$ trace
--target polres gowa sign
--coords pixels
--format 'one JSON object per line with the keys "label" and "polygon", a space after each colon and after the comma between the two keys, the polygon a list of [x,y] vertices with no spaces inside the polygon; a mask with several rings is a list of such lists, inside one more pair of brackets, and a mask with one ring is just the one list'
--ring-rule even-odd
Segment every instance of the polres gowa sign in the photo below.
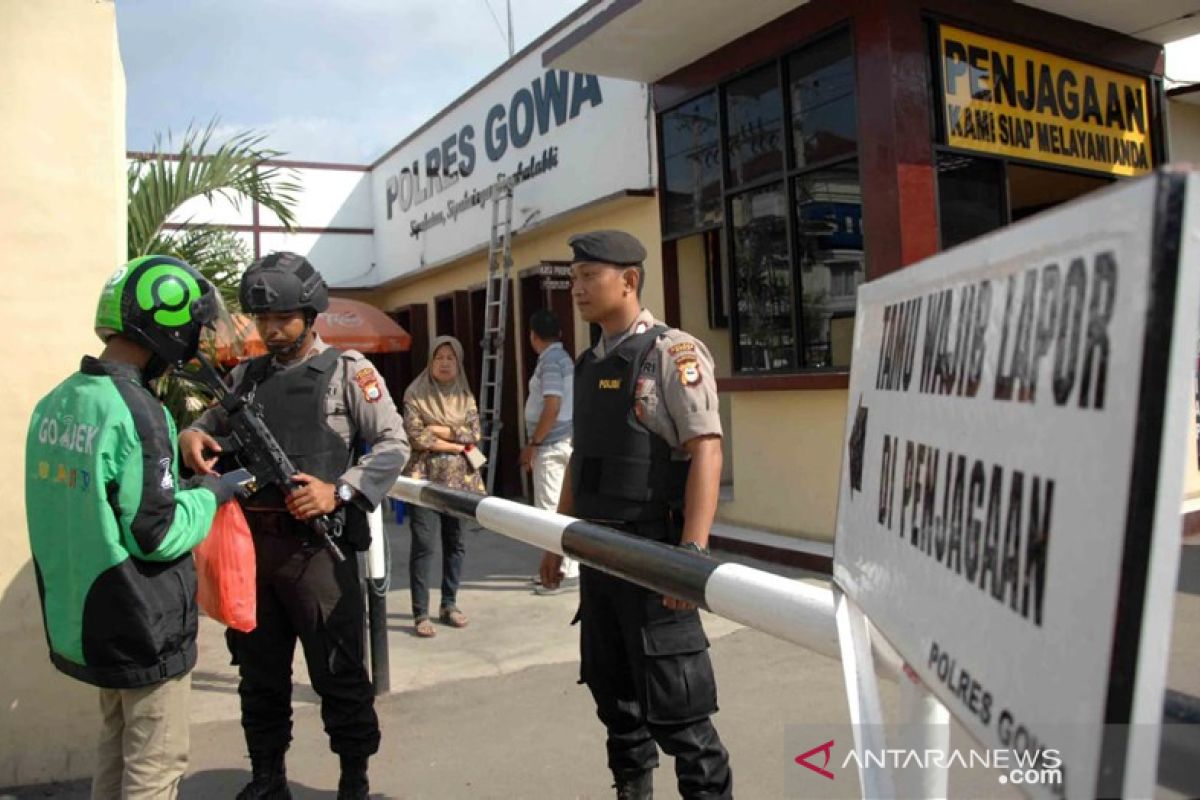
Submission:
{"label": "polres gowa sign", "polygon": [[425,267],[438,265],[486,246],[490,235],[492,198],[503,181],[514,183],[514,228],[518,230],[623,190],[653,188],[649,143],[651,139],[646,88],[641,84],[543,67],[540,47],[521,57],[393,152],[372,170],[376,261],[383,273],[374,277],[381,281]]}
{"label": "polres gowa sign", "polygon": [[1147,80],[944,25],[939,28],[941,94],[946,143],[955,147],[1121,176],[1140,175],[1153,167]]}

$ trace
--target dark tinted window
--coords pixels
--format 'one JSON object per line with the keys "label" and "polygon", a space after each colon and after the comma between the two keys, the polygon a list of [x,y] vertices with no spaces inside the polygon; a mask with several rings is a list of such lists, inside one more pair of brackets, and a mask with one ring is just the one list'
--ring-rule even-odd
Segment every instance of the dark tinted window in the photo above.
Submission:
{"label": "dark tinted window", "polygon": [[857,139],[855,91],[853,64],[849,34],[838,34],[799,51],[790,57],[788,70],[794,159],[797,168],[855,152]]}
{"label": "dark tinted window", "polygon": [[773,63],[727,84],[725,95],[725,119],[729,165],[729,185],[735,186],[766,177],[783,170],[783,100],[779,85],[777,64]]}
{"label": "dark tinted window", "polygon": [[794,273],[789,256],[786,226],[786,201],[782,182],[738,195],[730,201],[730,217],[732,237],[732,272],[736,287],[737,362],[741,371],[767,371],[791,369],[797,366],[794,307]]}
{"label": "dark tinted window", "polygon": [[715,93],[710,93],[663,114],[660,119],[663,153],[665,196],[665,233],[670,234],[684,233],[719,223],[721,218],[719,128]]}
{"label": "dark tinted window", "polygon": [[792,181],[797,249],[795,260],[799,268],[802,293],[803,346],[805,365],[812,368],[845,367],[849,365],[858,287],[865,278],[861,194],[857,161],[848,161],[829,168],[805,173]]}
{"label": "dark tinted window", "polygon": [[1004,187],[1004,163],[993,159],[977,158],[948,153],[939,153],[937,159],[941,246],[948,248],[996,229],[1004,225],[1007,217]]}

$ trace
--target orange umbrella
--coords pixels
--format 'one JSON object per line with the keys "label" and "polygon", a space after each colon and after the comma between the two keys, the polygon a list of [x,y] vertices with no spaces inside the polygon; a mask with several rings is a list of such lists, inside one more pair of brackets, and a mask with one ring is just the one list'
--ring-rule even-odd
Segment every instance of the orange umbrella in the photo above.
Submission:
{"label": "orange umbrella", "polygon": [[[314,328],[326,343],[342,349],[351,349],[366,353],[403,352],[411,348],[411,336],[384,312],[366,303],[343,298],[332,297],[327,311],[318,315]],[[231,331],[225,326],[219,326],[216,339],[217,358],[222,363],[256,356],[266,353],[266,348],[249,315],[235,314],[230,317],[235,330]]]}

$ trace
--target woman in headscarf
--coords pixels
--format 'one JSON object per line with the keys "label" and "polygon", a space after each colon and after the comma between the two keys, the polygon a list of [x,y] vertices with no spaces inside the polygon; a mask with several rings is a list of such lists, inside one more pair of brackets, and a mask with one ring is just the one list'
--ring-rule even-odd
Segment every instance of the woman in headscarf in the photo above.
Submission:
{"label": "woman in headscarf", "polygon": [[[464,455],[465,449],[480,442],[481,432],[478,410],[464,372],[462,346],[455,337],[441,336],[432,342],[430,364],[409,386],[403,397],[404,426],[412,448],[411,457],[402,474],[408,477],[427,480],[452,489],[481,493],[486,492],[481,476]],[[415,631],[418,636],[428,638],[437,635],[429,615],[429,570],[439,532],[442,546],[442,576],[439,620],[459,629],[468,625],[468,618],[455,604],[465,552],[464,529],[457,517],[413,504],[411,512],[412,545],[410,555],[410,580]]]}

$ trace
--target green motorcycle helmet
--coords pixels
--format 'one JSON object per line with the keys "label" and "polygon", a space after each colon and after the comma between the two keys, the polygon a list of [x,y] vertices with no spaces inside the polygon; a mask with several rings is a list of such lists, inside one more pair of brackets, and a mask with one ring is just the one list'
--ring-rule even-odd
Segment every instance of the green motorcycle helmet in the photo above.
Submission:
{"label": "green motorcycle helmet", "polygon": [[211,283],[189,264],[171,257],[151,255],[132,260],[117,270],[105,285],[98,303],[94,328],[101,340],[106,342],[114,335],[122,335],[150,350],[161,364],[157,372],[168,365],[181,366],[196,355],[203,329],[213,325],[219,314],[220,299]]}

